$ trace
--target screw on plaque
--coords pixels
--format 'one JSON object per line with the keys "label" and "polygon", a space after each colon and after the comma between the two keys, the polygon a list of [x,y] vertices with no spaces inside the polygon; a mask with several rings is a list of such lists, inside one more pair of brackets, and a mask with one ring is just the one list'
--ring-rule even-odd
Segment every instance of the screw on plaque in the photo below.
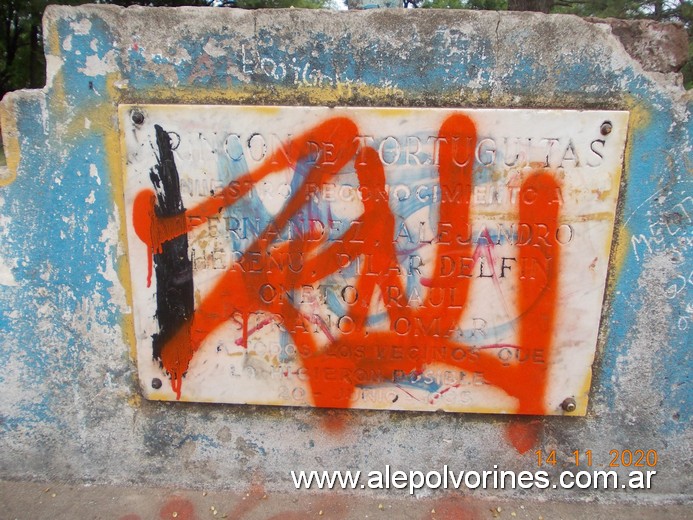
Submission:
{"label": "screw on plaque", "polygon": [[601,134],[605,136],[611,133],[613,126],[611,122],[610,121],[607,121],[603,122],[600,128],[600,130]]}
{"label": "screw on plaque", "polygon": [[152,381],[151,386],[155,389],[159,389],[162,387],[162,383],[161,379],[157,378],[153,378]]}
{"label": "screw on plaque", "polygon": [[143,123],[145,118],[143,113],[137,110],[132,113],[131,118],[134,124],[139,125]]}
{"label": "screw on plaque", "polygon": [[570,397],[571,398],[566,398],[560,405],[562,409],[566,412],[570,413],[575,411],[577,407],[576,402],[574,398]]}

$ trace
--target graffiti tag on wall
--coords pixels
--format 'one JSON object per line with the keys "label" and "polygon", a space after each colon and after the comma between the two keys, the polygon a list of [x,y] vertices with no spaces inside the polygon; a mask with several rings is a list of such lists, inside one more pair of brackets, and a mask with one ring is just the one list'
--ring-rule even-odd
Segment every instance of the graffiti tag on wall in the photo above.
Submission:
{"label": "graffiti tag on wall", "polygon": [[261,107],[149,105],[120,107],[129,253],[140,378],[146,396],[153,399],[353,408],[552,414],[585,412],[610,252],[628,120],[626,112],[588,111]]}

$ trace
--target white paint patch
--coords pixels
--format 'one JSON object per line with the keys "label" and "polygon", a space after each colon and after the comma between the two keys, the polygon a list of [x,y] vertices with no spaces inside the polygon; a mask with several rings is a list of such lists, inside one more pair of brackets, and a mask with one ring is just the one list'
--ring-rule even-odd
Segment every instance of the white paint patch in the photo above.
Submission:
{"label": "white paint patch", "polygon": [[93,204],[95,201],[95,192],[93,190],[89,193],[91,194],[84,200],[88,204]]}
{"label": "white paint patch", "polygon": [[[10,261],[6,261],[0,258],[0,285],[5,286],[11,287],[15,287],[19,285],[16,281],[12,272],[12,268],[17,268],[17,260]],[[11,266],[7,264],[12,264]]]}
{"label": "white paint patch", "polygon": [[46,60],[46,86],[50,88],[53,84],[53,80],[63,66],[63,61],[61,57],[48,54],[45,58]]}
{"label": "white paint patch", "polygon": [[62,46],[63,50],[68,51],[68,52],[72,50],[72,36],[71,34],[67,36],[63,42]]}
{"label": "white paint patch", "polygon": [[95,178],[98,185],[101,185],[101,181],[96,165],[92,163],[91,165],[90,163],[89,171],[90,177]]}
{"label": "white paint patch", "polygon": [[[38,318],[42,318],[50,316],[54,314],[54,308],[50,302],[46,302],[37,307],[36,311],[36,315]],[[44,322],[39,325],[41,327],[47,327],[50,325],[44,321]]]}
{"label": "white paint patch", "polygon": [[89,33],[92,27],[92,24],[90,20],[86,18],[82,18],[81,20],[71,23],[70,26],[74,33],[78,35],[85,35]]}
{"label": "white paint patch", "polygon": [[[62,216],[61,219],[67,226],[68,228],[68,234],[73,235],[77,226],[77,223],[75,215],[70,215],[68,216]],[[61,237],[63,234],[61,230],[61,232]]]}
{"label": "white paint patch", "polygon": [[90,48],[95,52],[99,51],[98,50],[98,40],[96,39],[92,39],[90,43]]}
{"label": "white paint patch", "polygon": [[212,38],[210,38],[203,48],[205,52],[209,55],[213,57],[220,57],[226,55],[226,50],[218,45],[217,41]]}
{"label": "white paint patch", "polygon": [[42,272],[39,276],[41,280],[48,282],[50,279],[52,271],[53,270],[51,265],[50,262],[46,262],[45,266]]}
{"label": "white paint patch", "polygon": [[175,53],[171,57],[174,64],[179,65],[184,62],[188,62],[193,61],[188,51],[184,47],[180,47],[182,48],[177,49]]}
{"label": "white paint patch", "polygon": [[111,303],[117,306],[120,312],[125,313],[130,313],[131,311],[128,305],[124,288],[121,284],[114,266],[114,258],[117,258],[124,254],[119,238],[119,219],[117,215],[109,217],[107,226],[102,232],[99,241],[104,244],[105,269],[99,268],[99,274],[107,281],[112,283],[108,289],[111,297]]}
{"label": "white paint patch", "polygon": [[[10,242],[14,242],[14,240],[10,240],[10,232],[11,218],[6,216],[0,215],[0,237],[3,241],[0,241],[6,244]],[[0,207],[4,206],[4,199],[0,199]]]}
{"label": "white paint patch", "polygon": [[86,129],[90,129],[91,125],[91,121],[87,118],[85,116],[84,124],[84,128]]}
{"label": "white paint patch", "polygon": [[100,58],[96,55],[91,55],[86,58],[86,67],[77,69],[79,72],[91,77],[102,76],[117,70],[117,66],[115,58],[115,52],[112,50],[105,54],[103,58]]}

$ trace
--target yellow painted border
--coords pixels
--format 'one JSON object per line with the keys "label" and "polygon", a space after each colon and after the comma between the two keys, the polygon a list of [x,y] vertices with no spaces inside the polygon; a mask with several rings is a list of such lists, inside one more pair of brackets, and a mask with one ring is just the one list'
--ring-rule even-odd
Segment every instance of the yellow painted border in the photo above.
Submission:
{"label": "yellow painted border", "polygon": [[2,132],[2,140],[7,163],[5,167],[0,167],[0,187],[9,185],[15,181],[20,160],[20,149],[18,137],[18,132],[16,124],[17,117],[15,109],[15,104],[11,95],[5,97],[0,105],[0,125]]}

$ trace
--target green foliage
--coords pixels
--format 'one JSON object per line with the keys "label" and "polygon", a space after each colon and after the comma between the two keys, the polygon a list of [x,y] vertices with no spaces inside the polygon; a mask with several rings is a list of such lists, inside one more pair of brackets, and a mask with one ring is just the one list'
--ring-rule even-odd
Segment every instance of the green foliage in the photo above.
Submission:
{"label": "green foliage", "polygon": [[101,0],[101,3],[109,3],[122,6],[138,5],[149,6],[168,6],[172,7],[185,6],[204,6],[227,7],[235,7],[247,9],[274,8],[318,8],[325,7],[329,0]]}
{"label": "green foliage", "polygon": [[689,58],[687,62],[684,66],[681,72],[682,72],[684,80],[684,85],[686,89],[693,89],[693,59],[690,57],[693,56],[693,42],[690,37],[690,30],[689,32]]}
{"label": "green foliage", "polygon": [[680,15],[691,8],[690,0],[555,0],[553,12],[576,14],[583,16],[610,17],[621,18],[647,18],[659,20],[668,20],[675,19],[683,21]]}
{"label": "green foliage", "polygon": [[41,36],[41,17],[47,1],[39,1],[3,0],[0,4],[0,96],[13,89],[42,84],[45,79],[45,61],[43,56]]}
{"label": "green foliage", "polygon": [[[210,2],[203,0],[101,0],[96,3],[103,3],[116,5],[126,7],[137,5],[143,6],[166,7],[200,6],[208,6]],[[88,2],[79,2],[83,4]]]}
{"label": "green foliage", "polygon": [[423,8],[455,9],[462,9],[466,8],[466,0],[424,0],[421,6]]}
{"label": "green foliage", "polygon": [[689,58],[682,70],[685,85],[687,89],[693,88],[693,60],[691,56],[693,49],[693,3],[689,0],[556,0],[552,12],[576,14],[581,16],[608,17],[631,19],[654,19],[660,21],[676,21],[681,23],[686,27],[689,37]]}
{"label": "green foliage", "polygon": [[288,8],[292,7],[297,8],[322,8],[328,5],[328,0],[236,0],[236,7],[247,9],[272,8]]}

